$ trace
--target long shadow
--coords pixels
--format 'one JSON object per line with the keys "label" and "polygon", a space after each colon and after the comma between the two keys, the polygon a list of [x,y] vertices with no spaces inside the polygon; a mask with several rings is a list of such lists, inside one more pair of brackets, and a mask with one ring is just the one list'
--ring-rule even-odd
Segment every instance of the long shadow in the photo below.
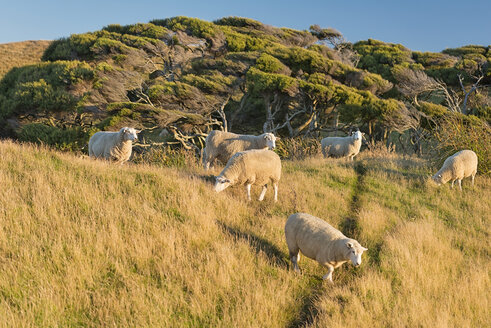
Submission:
{"label": "long shadow", "polygon": [[313,283],[305,298],[303,298],[301,307],[298,318],[292,321],[287,327],[290,328],[297,328],[312,325],[315,319],[318,315],[319,311],[315,304],[319,298],[326,290],[325,282],[319,277],[313,277],[313,279],[317,279]]}
{"label": "long shadow", "polygon": [[257,254],[264,252],[270,260],[271,262],[280,267],[287,269],[289,268],[289,263],[285,257],[284,253],[274,245],[265,239],[258,236],[252,233],[247,233],[235,228],[229,226],[223,222],[216,220],[216,223],[222,228],[224,232],[229,234],[236,240],[244,240],[254,249]]}
{"label": "long shadow", "polygon": [[362,191],[364,187],[364,179],[367,169],[365,165],[361,162],[357,162],[354,167],[354,169],[357,174],[357,179],[355,185],[353,189],[352,195],[350,203],[350,216],[345,218],[344,222],[341,225],[341,231],[347,236],[351,238],[357,239],[360,234],[360,227],[358,219],[358,215],[361,205],[359,195]]}

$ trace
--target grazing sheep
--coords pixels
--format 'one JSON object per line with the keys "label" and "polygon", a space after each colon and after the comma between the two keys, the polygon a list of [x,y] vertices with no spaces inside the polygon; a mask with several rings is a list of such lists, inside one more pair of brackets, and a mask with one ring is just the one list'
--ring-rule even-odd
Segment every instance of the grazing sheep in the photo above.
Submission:
{"label": "grazing sheep", "polygon": [[246,184],[247,194],[247,199],[251,200],[250,190],[253,184],[262,185],[262,190],[259,197],[259,201],[263,201],[267,188],[268,182],[272,182],[274,189],[274,201],[277,202],[278,184],[281,174],[281,160],[277,154],[270,150],[259,150],[255,149],[236,153],[228,161],[226,166],[216,178],[215,191],[219,192],[230,186]]}
{"label": "grazing sheep", "polygon": [[275,149],[275,142],[278,138],[271,133],[265,133],[258,136],[250,135],[241,135],[229,132],[225,132],[216,130],[212,130],[206,138],[206,145],[204,150],[203,163],[206,170],[208,170],[215,159],[217,159],[225,163],[236,153],[242,151],[254,149]]}
{"label": "grazing sheep", "polygon": [[123,127],[117,132],[100,131],[94,134],[89,141],[89,157],[102,158],[115,161],[122,164],[130,159],[132,151],[132,142],[138,138],[136,134],[140,132],[133,128]]}
{"label": "grazing sheep", "polygon": [[477,155],[471,150],[462,150],[447,158],[444,162],[442,167],[432,178],[438,185],[443,184],[449,181],[452,181],[451,185],[452,189],[456,180],[457,181],[461,192],[462,190],[461,183],[462,179],[468,177],[472,177],[472,185],[474,185],[475,176],[477,172],[478,160]]}
{"label": "grazing sheep", "polygon": [[326,137],[321,140],[322,152],[325,157],[331,156],[336,157],[349,157],[351,161],[353,161],[353,157],[359,153],[361,147],[363,134],[359,131],[355,131],[352,135],[345,137]]}
{"label": "grazing sheep", "polygon": [[300,257],[299,251],[309,258],[314,259],[330,271],[322,277],[332,283],[332,274],[334,270],[349,260],[356,266],[360,266],[362,253],[368,249],[363,247],[355,240],[348,238],[339,231],[321,219],[305,213],[296,213],[289,216],[285,226],[285,234],[291,260],[296,272],[300,272],[298,265]]}

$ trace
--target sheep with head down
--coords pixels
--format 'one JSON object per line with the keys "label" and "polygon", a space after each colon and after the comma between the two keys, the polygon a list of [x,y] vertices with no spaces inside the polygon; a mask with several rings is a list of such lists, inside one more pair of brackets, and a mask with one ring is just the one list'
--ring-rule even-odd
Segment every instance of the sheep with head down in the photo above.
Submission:
{"label": "sheep with head down", "polygon": [[358,130],[353,133],[352,135],[344,137],[326,137],[321,140],[322,152],[325,158],[331,156],[334,157],[348,157],[352,162],[354,157],[359,153],[362,143],[363,133]]}
{"label": "sheep with head down", "polygon": [[296,272],[300,272],[298,265],[300,258],[300,252],[309,258],[314,259],[322,265],[328,268],[328,273],[322,277],[332,283],[332,274],[335,268],[339,267],[346,262],[351,261],[353,265],[358,266],[361,264],[361,257],[363,253],[368,248],[363,247],[355,240],[347,237],[342,233],[323,220],[314,216],[304,213],[297,213],[290,215],[285,225],[285,236],[289,251],[290,259]]}
{"label": "sheep with head down", "polygon": [[100,131],[94,134],[89,141],[89,157],[100,158],[117,162],[122,164],[130,159],[132,152],[132,144],[134,140],[137,140],[139,131],[133,128],[123,127],[118,132]]}
{"label": "sheep with head down", "polygon": [[442,168],[431,178],[439,185],[444,184],[451,180],[451,186],[453,189],[454,182],[457,181],[461,192],[462,188],[461,182],[463,178],[470,177],[472,178],[472,185],[474,185],[475,176],[477,172],[478,160],[476,153],[471,150],[462,150],[447,158],[444,162]]}
{"label": "sheep with head down", "polygon": [[275,143],[279,138],[274,136],[272,133],[265,133],[258,136],[252,135],[242,135],[223,131],[213,130],[208,135],[205,141],[205,145],[203,157],[203,163],[206,170],[208,170],[216,158],[225,164],[235,153],[242,151],[254,149],[275,149]]}
{"label": "sheep with head down", "polygon": [[267,184],[271,182],[274,188],[274,201],[277,202],[278,186],[278,182],[281,176],[281,160],[277,154],[270,150],[260,150],[254,149],[237,153],[229,159],[226,166],[216,179],[214,190],[218,193],[232,185],[246,185],[247,195],[248,200],[251,200],[251,185],[256,184],[262,186],[262,190],[258,200],[263,201],[267,188]]}

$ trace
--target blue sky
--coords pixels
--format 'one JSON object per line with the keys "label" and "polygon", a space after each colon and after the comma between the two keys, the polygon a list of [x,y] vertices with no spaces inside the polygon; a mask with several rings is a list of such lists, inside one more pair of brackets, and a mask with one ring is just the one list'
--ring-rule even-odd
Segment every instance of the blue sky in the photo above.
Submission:
{"label": "blue sky", "polygon": [[491,0],[469,0],[465,1],[447,0],[380,1],[360,0],[339,1],[321,0],[316,1],[300,0],[267,1],[249,0],[203,0],[199,1],[183,0],[162,1],[140,0],[97,0],[60,1],[40,0],[4,0],[0,7],[0,43],[44,39],[51,40],[77,33],[81,33],[98,30],[107,25],[115,23],[124,25],[177,16],[195,17],[209,21],[226,16],[236,16],[252,18],[277,27],[286,27],[303,30],[314,24],[324,27],[332,27],[343,33],[346,39],[352,42],[371,38],[387,42],[400,43],[413,50],[438,52],[446,48],[452,48],[470,44],[491,45]]}

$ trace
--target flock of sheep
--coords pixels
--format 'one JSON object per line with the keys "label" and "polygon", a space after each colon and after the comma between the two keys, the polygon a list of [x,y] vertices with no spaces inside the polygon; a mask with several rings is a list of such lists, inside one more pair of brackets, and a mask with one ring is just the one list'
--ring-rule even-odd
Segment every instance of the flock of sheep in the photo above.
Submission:
{"label": "flock of sheep", "polygon": [[[225,167],[216,178],[214,188],[217,193],[231,186],[236,185],[246,185],[247,199],[251,200],[251,185],[260,185],[262,189],[258,200],[263,201],[269,182],[273,185],[275,203],[278,196],[278,185],[281,175],[281,161],[278,155],[271,150],[275,148],[275,143],[279,138],[270,133],[265,133],[258,136],[250,135],[241,135],[233,133],[214,130],[210,132],[206,139],[203,157],[203,165],[207,171],[216,159],[226,163]],[[285,226],[285,235],[291,261],[295,271],[299,272],[298,262],[300,258],[300,252],[309,258],[314,259],[329,270],[322,278],[332,283],[332,274],[334,269],[349,261],[356,266],[361,265],[361,257],[366,248],[361,246],[356,240],[349,238],[320,218],[304,213],[296,213],[289,216]],[[132,150],[132,142],[137,139],[138,131],[133,128],[124,127],[117,132],[97,132],[89,139],[89,157],[101,158],[117,162],[121,164],[129,160]],[[462,150],[446,159],[442,167],[432,178],[438,185],[451,181],[452,188],[456,180],[461,190],[461,180],[466,177],[472,177],[473,186],[478,164],[477,156],[472,150]],[[327,137],[321,140],[322,152],[325,157],[346,157],[353,161],[353,157],[359,153],[361,147],[363,134],[357,131],[346,137]]]}

